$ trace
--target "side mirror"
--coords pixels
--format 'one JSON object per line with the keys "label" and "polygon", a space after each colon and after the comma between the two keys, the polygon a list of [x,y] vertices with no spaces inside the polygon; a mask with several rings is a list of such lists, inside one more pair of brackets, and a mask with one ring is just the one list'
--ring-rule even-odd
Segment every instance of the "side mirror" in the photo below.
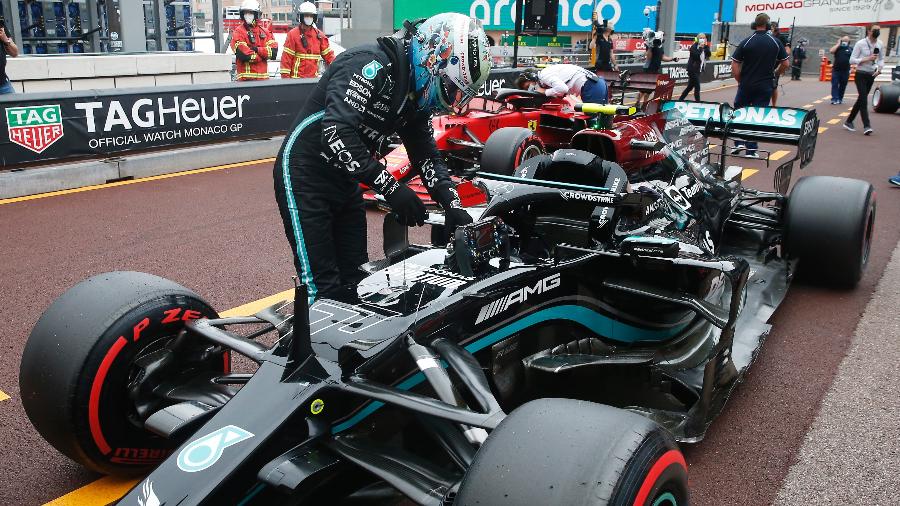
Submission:
{"label": "side mirror", "polygon": [[632,149],[642,151],[659,151],[665,147],[665,143],[661,141],[649,141],[636,139],[632,139],[629,144]]}

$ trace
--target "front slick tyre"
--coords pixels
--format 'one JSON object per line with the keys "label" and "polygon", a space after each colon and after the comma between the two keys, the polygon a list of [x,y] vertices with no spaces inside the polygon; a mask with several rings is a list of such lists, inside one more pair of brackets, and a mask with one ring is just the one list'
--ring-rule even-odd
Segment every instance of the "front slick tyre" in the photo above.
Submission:
{"label": "front slick tyre", "polygon": [[153,435],[142,427],[150,413],[175,401],[168,401],[154,393],[167,390],[159,385],[177,386],[183,380],[224,372],[228,367],[228,355],[204,342],[187,336],[188,341],[176,353],[167,348],[188,321],[200,318],[217,318],[216,312],[195,293],[173,282],[153,275],[135,272],[110,272],[87,279],[68,290],[53,302],[36,324],[25,346],[20,369],[20,389],[24,408],[31,422],[44,439],[66,456],[88,468],[102,473],[126,475],[139,473],[162,461],[180,443]]}
{"label": "front slick tyre", "polygon": [[685,460],[667,431],[652,421],[639,415],[604,405],[568,399],[540,399],[526,404],[512,412],[490,435],[478,452],[461,485],[455,504],[469,506],[540,504],[546,505],[677,506],[690,504]]}

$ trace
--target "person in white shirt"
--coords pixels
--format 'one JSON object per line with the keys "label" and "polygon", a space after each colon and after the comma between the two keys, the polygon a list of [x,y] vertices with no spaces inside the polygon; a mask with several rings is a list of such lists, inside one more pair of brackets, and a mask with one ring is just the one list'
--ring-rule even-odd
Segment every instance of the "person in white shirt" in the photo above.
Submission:
{"label": "person in white shirt", "polygon": [[579,96],[583,102],[605,104],[608,100],[608,89],[605,80],[588,70],[573,64],[553,64],[539,71],[532,69],[526,69],[516,80],[516,88],[523,90],[538,91],[550,97],[563,97],[569,95]]}
{"label": "person in white shirt", "polygon": [[843,124],[844,128],[850,131],[856,130],[853,122],[857,114],[861,114],[865,135],[870,135],[874,132],[871,126],[867,108],[867,96],[871,89],[875,79],[880,73],[884,65],[884,46],[878,38],[880,34],[880,25],[874,24],[867,29],[867,37],[857,42],[854,47],[849,62],[856,65],[855,83],[858,93],[857,99],[853,106],[847,119]]}

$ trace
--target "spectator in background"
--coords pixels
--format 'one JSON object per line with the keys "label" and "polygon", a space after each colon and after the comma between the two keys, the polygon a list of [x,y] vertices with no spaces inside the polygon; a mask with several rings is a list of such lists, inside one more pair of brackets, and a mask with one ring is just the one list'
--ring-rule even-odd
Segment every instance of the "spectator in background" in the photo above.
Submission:
{"label": "spectator in background", "polygon": [[262,80],[268,79],[268,61],[277,59],[278,45],[271,33],[257,23],[261,14],[258,0],[244,0],[240,8],[240,15],[243,22],[234,28],[232,32],[232,48],[236,56],[237,81]]}
{"label": "spectator in background", "polygon": [[802,65],[807,56],[805,47],[807,42],[806,40],[800,40],[796,46],[792,51],[793,60],[792,67],[792,80],[801,80]]}
{"label": "spectator in background", "polygon": [[611,38],[614,31],[612,27],[608,25],[608,20],[604,19],[602,25],[598,21],[598,16],[596,10],[592,16],[594,26],[597,32],[595,45],[594,46],[596,53],[595,71],[618,71],[618,67],[615,58],[613,50],[613,44]]}
{"label": "spectator in background", "polygon": [[[748,106],[767,106],[772,98],[776,74],[784,73],[788,65],[788,55],[783,45],[769,32],[769,16],[763,12],[756,16],[754,23],[756,31],[740,43],[732,56],[732,74],[739,85],[733,104],[736,109]],[[757,143],[736,141],[730,154],[738,154],[745,149],[748,157],[756,157]]]}
{"label": "spectator in background", "polygon": [[14,58],[19,55],[19,51],[15,43],[5,32],[5,27],[0,23],[0,95],[5,94],[11,94],[15,92],[11,82],[6,73],[6,68],[7,56]]}
{"label": "spectator in background", "polygon": [[327,65],[331,64],[335,57],[333,49],[329,45],[329,39],[314,24],[316,16],[316,6],[310,2],[303,2],[299,9],[301,20],[300,25],[290,30],[287,35],[281,61],[280,73],[282,78],[313,78],[319,76],[319,62],[324,60]]}
{"label": "spectator in background", "polygon": [[[645,54],[644,72],[652,74],[660,74],[662,62],[677,62],[679,58],[665,55],[662,47],[664,40],[664,32],[660,31],[654,32],[645,30],[644,39],[647,47]],[[635,107],[639,109],[649,101],[650,92],[640,92]]]}
{"label": "spectator in background", "polygon": [[855,83],[858,93],[857,99],[847,119],[843,124],[844,128],[850,131],[856,131],[853,121],[858,113],[862,116],[865,135],[871,135],[873,131],[869,119],[867,107],[867,96],[871,89],[875,79],[880,73],[884,65],[884,48],[882,43],[878,38],[880,34],[880,25],[874,24],[867,29],[867,37],[857,42],[854,47],[850,59],[850,63],[857,65],[855,76]]}
{"label": "spectator in background", "polygon": [[701,89],[700,82],[700,76],[711,53],[707,41],[706,35],[700,32],[695,39],[689,50],[690,55],[687,63],[688,81],[688,85],[682,93],[679,100],[683,100],[692,89],[694,93],[695,101],[700,101],[700,93]]}
{"label": "spectator in background", "polygon": [[[774,22],[770,24],[772,35],[784,46],[787,52],[790,53],[790,48],[791,44],[788,35],[781,32],[778,22]],[[777,104],[779,94],[780,78],[782,74],[776,71],[774,79],[774,85],[771,103],[773,107],[778,105]],[[755,26],[751,23],[751,30],[755,30]]]}
{"label": "spectator in background", "polygon": [[850,59],[852,52],[850,45],[850,37],[846,35],[838,39],[837,43],[830,48],[830,53],[834,55],[833,61],[831,83],[831,105],[843,104],[843,99],[848,82],[850,73]]}

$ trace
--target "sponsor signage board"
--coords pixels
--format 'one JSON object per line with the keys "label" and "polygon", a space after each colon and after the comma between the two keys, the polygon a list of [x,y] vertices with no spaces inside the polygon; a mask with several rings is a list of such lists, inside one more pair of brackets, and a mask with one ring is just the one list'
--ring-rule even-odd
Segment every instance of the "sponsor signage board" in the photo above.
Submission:
{"label": "sponsor signage board", "polygon": [[0,121],[7,123],[0,126],[0,167],[5,168],[57,159],[78,158],[98,158],[165,147],[207,143],[230,139],[262,137],[284,133],[289,128],[313,84],[286,80],[263,84],[249,83],[182,87],[121,89],[67,93],[63,96],[46,94],[22,95],[9,95],[0,101]]}
{"label": "sponsor signage board", "polygon": [[[404,20],[428,17],[443,12],[456,12],[465,14],[481,20],[486,30],[514,30],[515,8],[516,2],[512,0],[443,0],[439,2],[423,2],[419,0],[394,0],[394,28],[400,28]],[[648,24],[648,18],[642,14],[645,3],[638,3],[628,0],[559,0],[557,28],[559,32],[579,32],[591,30],[592,12],[597,11],[599,19],[609,19],[618,32],[641,32]],[[681,1],[678,6],[676,33],[694,33],[710,31],[718,6],[718,1]],[[723,0],[723,21],[732,21],[736,0]],[[650,24],[655,23],[655,17],[650,17]]]}
{"label": "sponsor signage board", "polygon": [[827,26],[864,24],[878,22],[885,24],[900,21],[900,3],[889,0],[797,0],[769,1],[737,0],[736,15],[736,22],[740,24],[750,24],[759,13],[767,13],[773,20],[782,19],[781,25],[786,27],[795,17],[797,26]]}

